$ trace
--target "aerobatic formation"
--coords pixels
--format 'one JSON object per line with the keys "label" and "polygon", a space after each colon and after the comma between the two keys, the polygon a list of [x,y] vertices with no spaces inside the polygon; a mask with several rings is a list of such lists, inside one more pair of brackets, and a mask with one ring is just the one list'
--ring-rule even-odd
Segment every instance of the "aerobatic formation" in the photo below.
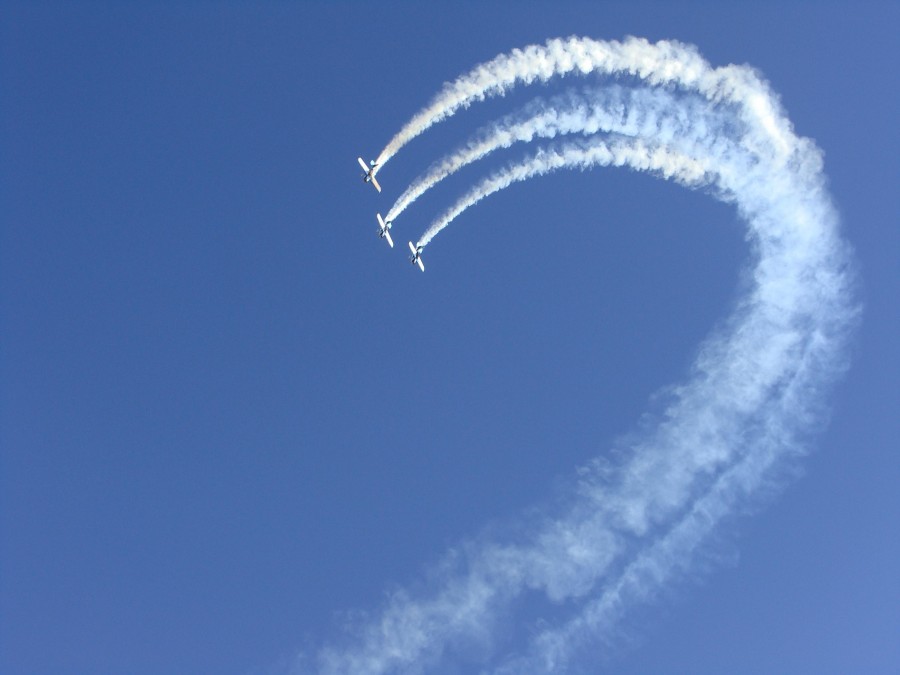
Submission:
{"label": "aerobatic formation", "polygon": [[[299,670],[324,673],[397,673],[457,670],[498,673],[554,673],[578,670],[597,659],[628,612],[689,573],[704,545],[726,518],[768,493],[824,420],[829,388],[846,366],[846,344],[858,317],[851,255],[839,232],[838,219],[825,186],[822,155],[811,140],[796,135],[775,94],[757,72],[746,66],[711,67],[694,47],[671,41],[652,43],[638,37],[612,42],[573,37],[513,50],[477,67],[450,83],[397,133],[373,162],[360,161],[365,179],[381,191],[375,175],[408,143],[435,124],[481,100],[523,86],[579,74],[581,88],[549,98],[540,98],[479,130],[470,141],[438,161],[402,192],[384,217],[378,213],[379,234],[393,247],[390,231],[408,206],[445,178],[497,150],[540,141],[541,145],[478,181],[410,243],[411,261],[423,270],[422,251],[470,207],[512,184],[562,169],[621,166],[668,179],[734,205],[748,229],[751,252],[749,283],[728,317],[702,345],[688,381],[679,385],[657,426],[629,436],[627,444],[579,467],[572,491],[554,511],[522,516],[515,539],[483,535],[456,547],[416,590],[393,591],[379,611],[358,614],[347,635],[300,657]],[[547,608],[515,618],[526,597]]]}

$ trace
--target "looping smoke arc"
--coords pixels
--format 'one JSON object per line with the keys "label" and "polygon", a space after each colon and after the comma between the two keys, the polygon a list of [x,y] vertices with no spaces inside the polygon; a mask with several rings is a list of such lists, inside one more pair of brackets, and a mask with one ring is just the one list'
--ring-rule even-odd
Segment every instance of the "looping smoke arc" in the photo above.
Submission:
{"label": "looping smoke arc", "polygon": [[533,45],[498,56],[448,84],[432,102],[412,118],[389,142],[376,159],[376,171],[380,170],[401,148],[435,124],[478,101],[503,94],[516,85],[547,81],[552,78],[571,74],[616,76],[625,75],[638,78],[652,85],[673,85],[698,92],[712,101],[737,100],[745,104],[747,112],[758,117],[761,124],[784,146],[792,135],[789,122],[782,129],[777,126],[778,115],[776,102],[765,85],[750,68],[730,65],[713,70],[693,46],[673,41],[650,42],[643,38],[629,37],[622,41],[601,41],[575,36],[564,39],[551,39],[544,45]]}
{"label": "looping smoke arc", "polygon": [[[688,381],[677,387],[657,426],[631,436],[614,463],[600,457],[579,469],[577,484],[558,510],[524,518],[516,541],[481,536],[451,551],[424,591],[395,591],[383,608],[359,621],[345,644],[322,647],[308,663],[319,673],[401,673],[426,671],[477,654],[481,673],[558,673],[574,668],[581,651],[607,639],[630,608],[647,601],[680,576],[689,574],[697,553],[725,519],[745,508],[781,478],[786,464],[805,451],[807,438],[823,422],[827,391],[846,366],[845,346],[858,317],[849,252],[839,235],[837,217],[825,188],[821,154],[810,140],[798,137],[766,83],[748,66],[710,67],[691,46],[630,38],[621,43],[568,38],[502,55],[450,84],[389,143],[378,160],[383,163],[418,134],[467,105],[518,83],[526,84],[570,73],[631,74],[639,83],[627,91],[618,85],[536,103],[488,128],[414,182],[392,209],[393,217],[445,176],[494,150],[541,137],[551,143],[483,179],[433,222],[418,243],[424,246],[477,202],[517,182],[558,170],[616,165],[650,173],[733,204],[748,227],[752,276],[731,314],[702,345]],[[524,598],[542,598],[548,609],[542,622],[528,626],[531,638],[525,651],[511,654],[503,639],[515,621],[513,608]],[[562,142],[563,134],[582,134]]]}
{"label": "looping smoke arc", "polygon": [[606,87],[593,87],[583,92],[571,91],[548,101],[538,98],[520,111],[505,117],[476,133],[471,141],[450,155],[437,162],[405,190],[388,212],[386,220],[394,221],[413,203],[445,178],[497,150],[507,148],[516,143],[528,143],[536,138],[549,139],[572,134],[591,135],[603,132],[632,136],[651,135],[672,143],[691,134],[707,133],[710,127],[723,127],[729,119],[719,114],[711,114],[703,100],[694,100],[684,95],[676,102],[674,95],[662,90],[647,88],[630,89],[614,84]]}

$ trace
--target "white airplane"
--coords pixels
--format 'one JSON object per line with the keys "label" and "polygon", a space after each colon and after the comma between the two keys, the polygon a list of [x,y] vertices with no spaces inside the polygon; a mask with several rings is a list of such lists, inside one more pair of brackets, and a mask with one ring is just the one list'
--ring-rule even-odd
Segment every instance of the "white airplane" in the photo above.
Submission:
{"label": "white airplane", "polygon": [[377,216],[380,228],[378,233],[381,238],[385,238],[389,244],[392,249],[393,247],[393,242],[389,232],[389,230],[391,227],[391,221],[385,222],[379,212]]}
{"label": "white airplane", "polygon": [[381,189],[374,175],[375,170],[378,165],[374,161],[370,161],[369,165],[360,157],[357,158],[360,165],[365,173],[363,177],[363,182],[371,182],[378,192],[380,193]]}
{"label": "white airplane", "polygon": [[419,267],[424,273],[425,269],[421,256],[422,247],[418,246],[414,246],[412,242],[409,242],[409,247],[413,254],[410,259],[410,262],[414,264],[418,264]]}

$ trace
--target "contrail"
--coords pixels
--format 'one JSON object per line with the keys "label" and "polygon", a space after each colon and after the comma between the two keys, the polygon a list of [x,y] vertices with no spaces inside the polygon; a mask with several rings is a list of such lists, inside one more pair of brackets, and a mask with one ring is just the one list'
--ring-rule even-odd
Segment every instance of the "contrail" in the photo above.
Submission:
{"label": "contrail", "polygon": [[386,219],[393,222],[416,200],[444,179],[468,165],[501,148],[507,148],[516,143],[529,142],[536,138],[551,139],[559,135],[578,133],[588,135],[604,132],[630,136],[647,135],[652,131],[662,141],[674,141],[689,134],[709,135],[713,129],[726,123],[721,111],[711,111],[705,100],[682,95],[676,105],[674,93],[652,88],[632,89],[614,85],[602,88],[592,88],[582,92],[572,92],[549,100],[537,99],[517,113],[505,117],[476,134],[466,145],[436,163],[405,190],[388,212]]}
{"label": "contrail", "polygon": [[435,124],[478,101],[505,93],[519,83],[528,84],[574,73],[581,74],[628,76],[639,78],[652,85],[672,85],[695,91],[713,101],[730,100],[745,102],[746,112],[767,128],[772,138],[784,145],[789,143],[791,135],[790,126],[777,112],[777,104],[771,97],[765,84],[749,68],[733,65],[712,69],[694,47],[674,41],[650,42],[642,38],[629,37],[622,41],[601,41],[575,36],[563,39],[550,39],[543,45],[532,45],[500,55],[447,84],[431,103],[413,117],[388,143],[375,161],[379,170],[407,143]]}
{"label": "contrail", "polygon": [[[654,126],[636,136],[596,137],[549,148],[484,180],[431,227],[423,243],[462,210],[511,183],[560,168],[584,168],[601,164],[628,166],[709,191],[714,197],[734,204],[747,227],[752,260],[745,287],[730,316],[702,343],[688,381],[670,390],[669,401],[656,423],[622,440],[613,450],[578,469],[576,482],[560,502],[521,519],[514,536],[482,535],[450,551],[420,591],[395,591],[378,614],[362,615],[348,641],[320,648],[312,657],[315,671],[327,675],[405,673],[464,666],[496,673],[553,673],[574,671],[584,650],[607,640],[623,616],[690,571],[718,526],[769,494],[826,418],[828,389],[846,366],[846,345],[859,316],[850,252],[839,236],[838,219],[826,190],[821,154],[811,141],[795,136],[772,94],[751,70],[744,79],[753,85],[738,102],[734,124],[665,139]],[[534,618],[516,620],[515,614],[527,597]],[[741,68],[731,67],[734,80],[741,81]],[[668,67],[658,78],[668,82]]]}
{"label": "contrail", "polygon": [[450,209],[436,219],[417,242],[417,246],[426,247],[436,235],[467,209],[489,196],[516,183],[561,169],[581,168],[586,169],[596,166],[627,166],[634,169],[655,173],[689,187],[699,186],[704,181],[709,167],[705,162],[674,153],[663,145],[636,139],[621,139],[593,138],[582,142],[567,143],[558,148],[541,149],[530,159],[490,176],[477,185],[456,202]]}
{"label": "contrail", "polygon": [[[795,369],[784,378],[785,396],[754,416],[765,431],[756,442],[737,455],[739,459],[719,476],[705,492],[699,490],[697,498],[667,532],[652,541],[620,571],[610,577],[597,597],[585,603],[581,611],[563,625],[546,628],[531,637],[532,647],[526,655],[509,658],[493,672],[498,675],[569,672],[570,663],[579,651],[586,651],[598,637],[609,633],[630,607],[646,601],[677,576],[686,574],[697,552],[720,524],[742,505],[752,501],[756,493],[772,481],[785,457],[802,450],[798,437],[803,427],[788,417],[799,410],[816,411],[816,401],[799,400],[810,395],[807,389],[811,383],[833,380],[842,366],[840,360],[835,363],[833,349],[841,343],[848,327],[846,315],[839,315],[829,320],[834,331],[834,344],[814,336],[800,349],[788,351],[788,358],[797,358]],[[851,307],[841,302],[828,308],[852,312]]]}

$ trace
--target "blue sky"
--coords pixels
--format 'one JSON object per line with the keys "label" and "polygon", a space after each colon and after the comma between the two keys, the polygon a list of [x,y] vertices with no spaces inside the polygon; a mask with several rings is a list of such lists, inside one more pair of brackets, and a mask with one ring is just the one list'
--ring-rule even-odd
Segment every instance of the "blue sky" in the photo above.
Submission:
{"label": "blue sky", "polygon": [[659,392],[684,380],[702,339],[730,313],[750,252],[735,209],[699,192],[620,169],[559,173],[510,188],[472,209],[427,247],[425,275],[410,267],[403,252],[433,218],[487,171],[523,154],[517,149],[453,177],[411,207],[395,225],[393,251],[375,236],[375,219],[415,176],[485,123],[535,97],[565,91],[566,83],[529,87],[475,106],[411,142],[379,173],[382,195],[360,183],[356,155],[370,157],[449,80],[501,52],[557,36],[672,38],[695,44],[714,66],[749,62],[771,83],[798,132],[822,147],[831,194],[858,262],[864,318],[851,344],[851,367],[827,398],[832,418],[817,429],[783,489],[722,526],[689,573],[628,613],[618,632],[586,657],[588,673],[895,672],[900,665],[899,461],[896,454],[898,391],[897,97],[892,81],[898,9],[891,3],[746,3],[434,4],[87,4],[5,3],[0,10],[0,204],[0,670],[5,673],[286,673],[299,652],[341,642],[341,622],[358,611],[377,613],[391,589],[421,589],[428,569],[463,540],[506,528],[565,488],[579,466],[609,450],[659,407]]}

